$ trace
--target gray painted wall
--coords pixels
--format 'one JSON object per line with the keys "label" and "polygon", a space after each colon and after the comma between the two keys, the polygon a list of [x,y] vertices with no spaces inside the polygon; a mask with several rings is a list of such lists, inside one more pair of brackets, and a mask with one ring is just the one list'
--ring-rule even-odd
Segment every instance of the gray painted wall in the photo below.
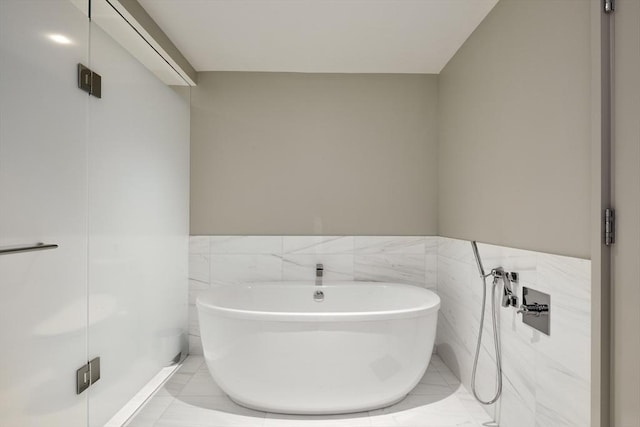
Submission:
{"label": "gray painted wall", "polygon": [[591,61],[590,1],[570,0],[559,2],[501,0],[439,75],[357,75],[265,73],[201,73],[192,94],[191,234],[290,235],[439,235],[537,251],[590,258]]}
{"label": "gray painted wall", "polygon": [[591,75],[590,2],[582,0],[541,1],[501,0],[439,75],[439,234],[448,237],[477,240],[494,244],[586,258],[590,257],[590,153]]}
{"label": "gray painted wall", "polygon": [[437,235],[437,136],[436,123],[437,75],[369,75],[207,72],[199,73],[199,85],[192,89],[191,146],[191,235],[237,234],[242,235]]}

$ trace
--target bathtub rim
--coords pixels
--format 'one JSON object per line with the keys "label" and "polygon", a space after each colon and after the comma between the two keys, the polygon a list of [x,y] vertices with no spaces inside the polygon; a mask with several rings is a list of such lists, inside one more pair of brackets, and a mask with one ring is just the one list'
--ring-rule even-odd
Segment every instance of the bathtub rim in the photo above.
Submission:
{"label": "bathtub rim", "polygon": [[[413,285],[392,282],[352,281],[344,281],[328,282],[321,286],[317,286],[299,281],[273,281],[269,282],[251,282],[240,284],[216,284],[195,299],[198,312],[204,312],[215,315],[238,319],[283,322],[347,322],[382,321],[422,317],[436,315],[441,305],[441,300],[438,294],[433,290]],[[212,302],[205,300],[217,289],[241,287],[247,288],[257,286],[282,286],[299,288],[304,287],[308,288],[310,292],[317,290],[326,290],[348,286],[374,286],[416,290],[430,294],[427,303],[419,304],[409,308],[369,311],[333,312],[286,312],[249,310],[217,306]]]}

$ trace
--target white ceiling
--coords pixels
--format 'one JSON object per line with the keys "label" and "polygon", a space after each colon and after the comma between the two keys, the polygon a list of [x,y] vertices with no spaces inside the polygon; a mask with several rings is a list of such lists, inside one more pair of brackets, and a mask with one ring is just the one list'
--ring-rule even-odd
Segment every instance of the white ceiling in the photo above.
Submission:
{"label": "white ceiling", "polygon": [[191,63],[197,71],[260,71],[358,73],[439,73],[445,65],[499,0],[138,0],[141,4]]}

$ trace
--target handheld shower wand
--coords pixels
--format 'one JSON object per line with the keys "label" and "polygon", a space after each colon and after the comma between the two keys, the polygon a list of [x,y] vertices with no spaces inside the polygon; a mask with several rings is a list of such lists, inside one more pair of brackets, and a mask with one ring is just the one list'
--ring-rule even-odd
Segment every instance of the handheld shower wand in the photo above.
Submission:
{"label": "handheld shower wand", "polygon": [[486,276],[485,273],[479,254],[476,241],[471,241],[472,248],[477,265],[480,275],[480,276],[483,280]]}

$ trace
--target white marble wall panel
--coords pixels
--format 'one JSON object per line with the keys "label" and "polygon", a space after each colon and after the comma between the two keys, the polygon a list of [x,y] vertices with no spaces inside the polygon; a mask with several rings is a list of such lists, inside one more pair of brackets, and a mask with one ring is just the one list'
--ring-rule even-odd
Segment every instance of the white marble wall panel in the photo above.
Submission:
{"label": "white marble wall panel", "polygon": [[562,366],[555,357],[548,357],[540,350],[537,354],[538,369],[536,371],[536,427],[555,426],[590,426],[589,408],[590,396],[590,384],[589,380]]}
{"label": "white marble wall panel", "polygon": [[437,245],[432,246],[425,246],[425,285],[427,288],[431,288],[435,289],[437,285]]}
{"label": "white marble wall panel", "polygon": [[195,301],[198,295],[219,284],[229,285],[259,281],[313,281],[315,277],[315,267],[318,262],[324,264],[325,281],[387,281],[411,284],[435,289],[436,283],[438,238],[419,236],[215,236],[192,236],[190,240],[190,275],[189,302],[190,352],[194,354],[202,354],[200,335]]}
{"label": "white marble wall panel", "polygon": [[395,282],[407,283],[435,289],[436,283],[437,255],[437,238],[420,236],[356,236],[354,252],[355,256],[354,263],[354,275],[356,280],[365,280]]}
{"label": "white marble wall panel", "polygon": [[[514,308],[500,308],[500,328],[503,374],[503,395],[498,403],[485,409],[502,427],[589,426],[590,398],[590,261],[484,244],[479,244],[479,250],[486,272],[498,266],[520,273],[520,283],[513,288],[521,301],[522,287],[527,286],[551,295],[551,335],[547,336],[524,324]],[[442,359],[469,389],[471,385],[471,371],[480,319],[482,285],[469,242],[446,238],[438,238],[437,269],[438,289],[442,302],[438,325],[437,350]],[[490,312],[487,308],[480,362],[477,377],[479,393],[486,400],[495,389],[495,371]],[[490,304],[491,280],[487,287],[487,304]]]}
{"label": "white marble wall panel", "polygon": [[194,354],[202,354],[202,350],[200,340],[199,324],[195,304],[195,300],[200,293],[206,291],[210,288],[210,240],[208,236],[194,236],[189,238],[189,290],[188,295],[189,343],[190,352]]}
{"label": "white marble wall panel", "polygon": [[210,273],[210,265],[209,261],[210,257],[209,252],[209,243],[207,238],[198,237],[194,238],[190,238],[189,247],[189,279],[198,281],[200,282],[209,283]]}
{"label": "white marble wall panel", "polygon": [[425,281],[425,262],[424,255],[412,254],[382,254],[355,255],[355,261],[354,272],[356,280],[365,281],[394,282],[407,283],[417,285],[422,285]]}
{"label": "white marble wall panel", "polygon": [[210,240],[210,236],[191,236],[189,240],[189,254],[196,254],[209,253]]}
{"label": "white marble wall panel", "polygon": [[210,265],[210,282],[213,284],[225,284],[223,285],[251,282],[257,282],[281,280],[282,276],[282,257],[278,254],[220,254],[211,256]]}
{"label": "white marble wall panel", "polygon": [[329,281],[350,281],[354,280],[354,258],[352,254],[286,254],[283,258],[283,264],[282,279],[286,281],[299,280],[307,281],[312,280],[315,276],[316,265],[322,262],[324,269],[324,280]]}
{"label": "white marble wall panel", "polygon": [[354,251],[354,236],[286,236],[281,239],[283,239],[283,253],[288,255],[297,254],[347,254],[352,255]]}
{"label": "white marble wall panel", "polygon": [[283,239],[279,236],[209,236],[192,237],[192,239],[209,239],[210,245],[210,254],[269,254],[278,256],[282,254],[282,249]]}
{"label": "white marble wall panel", "polygon": [[355,252],[359,254],[379,254],[383,253],[398,254],[425,254],[426,238],[422,236],[355,236]]}
{"label": "white marble wall panel", "polygon": [[[551,336],[540,335],[531,337],[535,342],[538,349],[568,371],[574,372],[583,378],[588,378],[590,373],[590,326],[591,322],[590,273],[590,262],[586,260],[544,254],[540,254],[538,261],[538,269],[539,281],[537,287],[540,291],[551,294],[553,313],[551,317]],[[571,359],[563,356],[567,354],[572,354]]]}
{"label": "white marble wall panel", "polygon": [[354,236],[284,236],[283,241],[283,267],[282,280],[314,280],[316,264],[322,263],[324,267],[324,279],[328,281],[337,280],[354,280]]}

